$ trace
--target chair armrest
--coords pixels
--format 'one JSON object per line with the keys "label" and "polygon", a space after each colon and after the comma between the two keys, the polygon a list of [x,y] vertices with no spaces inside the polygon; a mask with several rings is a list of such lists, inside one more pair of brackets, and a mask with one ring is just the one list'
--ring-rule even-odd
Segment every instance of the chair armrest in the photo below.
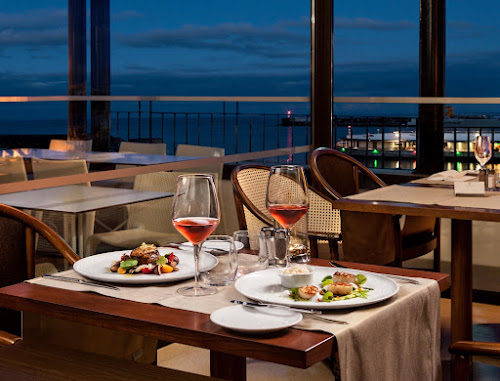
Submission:
{"label": "chair armrest", "polygon": [[492,342],[466,341],[459,341],[451,344],[449,348],[449,352],[456,355],[477,355],[496,356],[500,356],[500,343]]}
{"label": "chair armrest", "polygon": [[3,331],[0,330],[0,347],[10,345],[16,344],[15,343],[22,340],[21,338],[13,334]]}

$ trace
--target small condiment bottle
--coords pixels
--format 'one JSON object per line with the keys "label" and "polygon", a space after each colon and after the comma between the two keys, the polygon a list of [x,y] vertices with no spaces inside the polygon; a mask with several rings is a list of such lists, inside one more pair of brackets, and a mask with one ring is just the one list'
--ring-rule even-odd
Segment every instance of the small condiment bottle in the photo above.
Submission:
{"label": "small condiment bottle", "polygon": [[486,183],[485,184],[486,187],[487,185],[487,175],[488,169],[482,168],[479,171],[478,181]]}
{"label": "small condiment bottle", "polygon": [[496,187],[496,180],[495,171],[493,170],[487,170],[487,175],[486,182],[485,184],[487,189],[495,189]]}

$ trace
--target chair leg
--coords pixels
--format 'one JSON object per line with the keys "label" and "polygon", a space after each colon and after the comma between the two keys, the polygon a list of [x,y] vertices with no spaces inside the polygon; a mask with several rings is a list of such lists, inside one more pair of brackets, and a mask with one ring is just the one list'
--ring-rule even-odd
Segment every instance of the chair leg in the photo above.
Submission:
{"label": "chair leg", "polygon": [[452,380],[457,381],[472,381],[472,360],[470,356],[456,355],[452,361]]}
{"label": "chair leg", "polygon": [[336,238],[332,239],[330,239],[328,240],[330,249],[330,259],[337,260],[339,260],[339,246],[338,248],[339,242],[340,240]]}
{"label": "chair leg", "polygon": [[434,234],[437,240],[436,249],[434,250],[433,257],[433,270],[436,272],[440,272],[440,264],[441,260],[440,253],[440,219],[437,219]]}
{"label": "chair leg", "polygon": [[318,240],[315,238],[310,238],[309,242],[310,244],[310,254],[312,258],[318,258],[319,253],[318,252]]}

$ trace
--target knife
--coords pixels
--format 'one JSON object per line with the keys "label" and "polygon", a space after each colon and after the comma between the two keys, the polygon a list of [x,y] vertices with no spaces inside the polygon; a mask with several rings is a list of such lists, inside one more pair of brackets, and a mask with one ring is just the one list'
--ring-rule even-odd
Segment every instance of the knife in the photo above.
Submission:
{"label": "knife", "polygon": [[317,310],[303,309],[295,308],[282,305],[267,304],[259,302],[257,303],[248,302],[236,300],[231,300],[231,303],[238,304],[250,307],[263,307],[281,309],[297,312],[309,314],[321,314],[322,312]]}
{"label": "knife", "polygon": [[[392,274],[378,273],[374,273],[376,274],[399,280],[405,282],[413,284],[421,284],[418,280],[407,277]],[[330,261],[330,264],[335,267],[342,268],[348,268],[333,261]]]}
{"label": "knife", "polygon": [[116,286],[108,285],[95,282],[89,281],[83,279],[60,276],[49,274],[45,274],[41,277],[47,278],[74,283],[76,283],[93,286],[97,287],[101,287],[116,290],[120,290],[120,288]]}
{"label": "knife", "polygon": [[269,304],[261,303],[262,302],[254,303],[235,300],[232,300],[231,303],[243,305],[249,307],[261,307],[281,309],[286,310],[303,313],[307,314],[308,317],[319,320],[323,321],[336,323],[341,324],[349,324],[348,322],[340,320],[332,319],[318,315],[322,315],[322,311],[314,310],[300,309],[286,306]]}

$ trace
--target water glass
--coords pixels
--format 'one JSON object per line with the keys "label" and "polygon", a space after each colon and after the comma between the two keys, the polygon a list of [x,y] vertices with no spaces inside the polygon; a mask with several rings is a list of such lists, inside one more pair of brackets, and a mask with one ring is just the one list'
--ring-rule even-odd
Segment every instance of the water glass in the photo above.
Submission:
{"label": "water glass", "polygon": [[206,241],[204,241],[201,247],[202,254],[208,253],[215,256],[217,258],[218,262],[217,266],[210,270],[201,273],[200,275],[202,280],[206,285],[215,286],[225,286],[231,284],[235,279],[238,267],[238,260],[237,253],[234,246],[234,242],[231,236],[227,235],[213,235],[208,237]]}
{"label": "water glass", "polygon": [[239,230],[234,233],[233,236],[235,247],[238,254],[238,266],[237,277],[256,271],[267,269],[269,259],[265,239],[264,232],[258,231]]}

